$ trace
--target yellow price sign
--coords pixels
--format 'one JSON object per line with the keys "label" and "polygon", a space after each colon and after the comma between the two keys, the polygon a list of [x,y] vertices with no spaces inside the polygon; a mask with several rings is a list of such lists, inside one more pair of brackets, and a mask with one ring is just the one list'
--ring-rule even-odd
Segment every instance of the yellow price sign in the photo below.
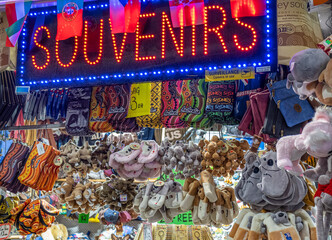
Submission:
{"label": "yellow price sign", "polygon": [[254,67],[247,67],[245,68],[238,68],[224,69],[210,70],[206,70],[205,73],[205,82],[220,81],[238,80],[243,79],[254,79],[255,77],[255,71]]}
{"label": "yellow price sign", "polygon": [[130,106],[128,110],[128,113],[127,118],[137,117],[140,116],[149,115],[151,107],[150,103],[151,97],[151,83],[136,83],[131,85],[131,95]]}

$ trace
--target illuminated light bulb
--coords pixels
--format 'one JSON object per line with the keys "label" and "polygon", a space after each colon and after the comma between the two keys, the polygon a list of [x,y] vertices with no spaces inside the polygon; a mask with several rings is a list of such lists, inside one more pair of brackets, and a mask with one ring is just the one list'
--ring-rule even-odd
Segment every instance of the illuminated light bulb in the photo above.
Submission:
{"label": "illuminated light bulb", "polygon": [[[136,37],[135,54],[135,59],[136,61],[147,60],[155,60],[156,58],[156,56],[153,56],[139,57],[139,41],[142,39],[154,38],[155,37],[154,34],[143,35],[139,35],[139,30],[140,28],[139,21],[137,22],[136,31]],[[154,17],[155,15],[155,13],[150,13],[148,14],[140,14],[140,18],[150,17]],[[149,58],[151,57],[152,59]]]}
{"label": "illuminated light bulb", "polygon": [[47,34],[47,38],[50,38],[50,33],[48,28],[44,26],[40,26],[36,31],[34,35],[34,42],[36,45],[38,47],[44,50],[45,50],[46,54],[46,62],[41,66],[37,65],[36,60],[36,59],[35,55],[32,55],[32,62],[35,68],[37,68],[39,70],[45,69],[49,64],[50,60],[50,51],[45,47],[40,44],[37,40],[38,33],[42,30],[45,30]]}
{"label": "illuminated light bulb", "polygon": [[[223,29],[223,28],[226,23],[226,17],[225,10],[221,7],[217,5],[215,5],[211,6],[205,7],[204,16],[204,23],[205,21],[204,28],[204,54],[207,55],[208,53],[208,33],[213,32],[217,35],[221,44],[224,42],[223,38],[219,30]],[[213,9],[218,9],[223,13],[224,19],[223,17],[223,21],[220,26],[212,28],[210,28],[206,25],[208,25],[208,10],[215,8]],[[223,49],[226,54],[228,52],[227,49],[226,45],[225,46],[224,44]]]}
{"label": "illuminated light bulb", "polygon": [[100,62],[103,52],[103,19],[101,19],[100,22],[100,30],[99,47],[99,51],[97,59],[94,61],[90,61],[88,57],[87,50],[87,42],[88,33],[87,35],[88,29],[88,23],[89,22],[85,21],[84,28],[84,42],[83,46],[84,52],[84,57],[86,62],[91,65],[95,65]]}
{"label": "illuminated light bulb", "polygon": [[78,49],[78,38],[79,37],[75,36],[75,40],[74,51],[73,55],[69,63],[67,64],[63,64],[60,59],[59,54],[59,41],[56,41],[55,51],[56,59],[60,66],[66,68],[72,65],[76,58]]}

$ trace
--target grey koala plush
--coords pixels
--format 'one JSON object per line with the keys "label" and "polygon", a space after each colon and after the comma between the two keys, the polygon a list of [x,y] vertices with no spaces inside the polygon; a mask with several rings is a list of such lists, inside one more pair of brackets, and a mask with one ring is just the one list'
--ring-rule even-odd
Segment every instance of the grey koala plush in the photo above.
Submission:
{"label": "grey koala plush", "polygon": [[321,73],[326,67],[330,59],[328,55],[324,51],[320,49],[306,49],[295,54],[292,58],[290,62],[290,67],[291,73],[287,77],[287,88],[290,88],[293,84],[297,88],[301,88],[304,82],[309,83],[315,81],[317,81]]}
{"label": "grey koala plush", "polygon": [[291,224],[288,218],[288,216],[286,212],[284,212],[278,211],[280,212],[276,212],[276,213],[271,215],[271,216],[273,220],[276,224],[282,224],[286,226],[290,226]]}

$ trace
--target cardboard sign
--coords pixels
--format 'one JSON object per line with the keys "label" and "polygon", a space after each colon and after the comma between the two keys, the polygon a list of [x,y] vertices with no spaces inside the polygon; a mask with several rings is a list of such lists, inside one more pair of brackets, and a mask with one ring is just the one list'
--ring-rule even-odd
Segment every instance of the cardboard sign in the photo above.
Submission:
{"label": "cardboard sign", "polygon": [[214,81],[226,81],[231,80],[250,79],[254,79],[255,77],[255,71],[254,67],[248,67],[244,68],[236,68],[226,69],[210,70],[206,70],[205,73],[205,81],[209,82]]}
{"label": "cardboard sign", "polygon": [[150,107],[151,89],[151,83],[139,83],[137,84],[132,84],[131,87],[131,97],[130,108],[128,109],[128,113],[127,118],[137,117],[140,116],[149,115],[151,106]]}
{"label": "cardboard sign", "polygon": [[6,239],[10,236],[11,230],[11,225],[9,224],[0,224],[0,239]]}

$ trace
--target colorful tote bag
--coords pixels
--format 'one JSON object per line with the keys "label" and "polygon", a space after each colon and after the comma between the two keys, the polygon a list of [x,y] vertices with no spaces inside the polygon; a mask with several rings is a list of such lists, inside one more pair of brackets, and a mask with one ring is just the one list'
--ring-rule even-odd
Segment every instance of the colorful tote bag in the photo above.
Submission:
{"label": "colorful tote bag", "polygon": [[208,90],[206,108],[206,112],[208,113],[208,117],[217,123],[225,125],[235,125],[239,123],[239,121],[235,119],[233,115],[234,109],[234,105],[236,90],[235,81],[223,81],[221,82],[213,82],[209,83]]}
{"label": "colorful tote bag", "polygon": [[130,101],[130,93],[131,91],[130,84],[124,84],[120,85],[115,85],[109,86],[108,92],[109,98],[108,115],[109,113],[109,121],[112,126],[116,124],[117,121],[121,121],[125,119],[127,115]]}
{"label": "colorful tote bag", "polygon": [[92,92],[90,107],[89,128],[91,131],[98,132],[109,132],[113,130],[112,126],[109,122],[109,114],[107,110],[108,110],[110,101],[109,90],[110,86],[100,86],[98,87],[93,87]]}
{"label": "colorful tote bag", "polygon": [[137,125],[136,120],[136,118],[125,118],[125,119],[121,121],[117,121],[112,124],[115,130],[121,131],[124,132],[137,132],[141,130],[141,127]]}
{"label": "colorful tote bag", "polygon": [[151,106],[150,115],[140,116],[136,118],[137,125],[141,127],[160,128],[164,126],[161,123],[161,98],[162,82],[152,82],[151,85],[151,98],[150,102]]}
{"label": "colorful tote bag", "polygon": [[164,127],[171,128],[183,128],[187,127],[187,123],[181,120],[179,111],[181,100],[181,94],[182,80],[178,80],[180,81],[166,81],[162,83],[161,98],[162,108],[161,117],[161,121],[164,126]]}
{"label": "colorful tote bag", "polygon": [[189,123],[196,122],[200,121],[203,117],[205,109],[206,100],[207,92],[207,85],[204,79],[194,79],[192,80],[184,80],[182,84],[181,93],[181,97],[180,116],[181,120],[185,121]]}

